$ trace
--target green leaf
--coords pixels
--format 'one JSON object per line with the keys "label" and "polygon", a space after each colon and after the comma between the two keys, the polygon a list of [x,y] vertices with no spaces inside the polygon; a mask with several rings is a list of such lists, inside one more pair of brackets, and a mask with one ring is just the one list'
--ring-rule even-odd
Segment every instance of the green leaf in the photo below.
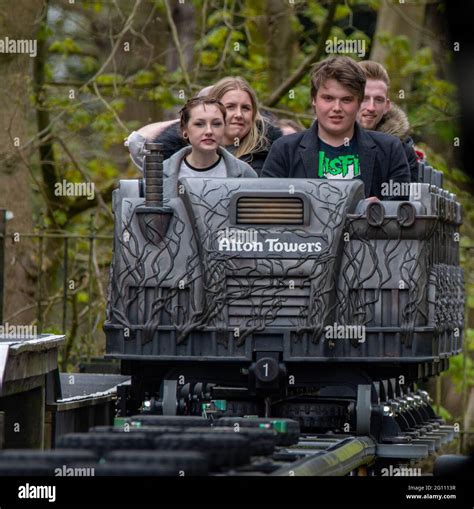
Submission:
{"label": "green leaf", "polygon": [[37,38],[40,40],[46,40],[50,37],[54,35],[54,31],[51,26],[48,25],[44,23],[42,23],[37,33]]}
{"label": "green leaf", "polygon": [[66,37],[65,39],[61,40],[57,40],[52,43],[49,47],[49,51],[53,53],[60,53],[65,55],[77,53],[81,53],[81,49],[77,43],[70,37]]}
{"label": "green leaf", "polygon": [[308,2],[307,8],[305,10],[305,14],[312,19],[316,24],[322,24],[327,14],[327,9],[322,6],[320,2]]}
{"label": "green leaf", "polygon": [[447,421],[451,421],[452,417],[452,416],[448,410],[442,406],[440,406],[439,410],[439,414],[441,418],[445,419]]}
{"label": "green leaf", "polygon": [[219,57],[216,51],[203,51],[201,54],[201,63],[202,65],[210,67],[216,65],[218,61]]}
{"label": "green leaf", "polygon": [[209,33],[206,39],[208,44],[213,47],[223,49],[229,30],[226,26],[220,26]]}
{"label": "green leaf", "polygon": [[352,13],[351,8],[347,5],[337,5],[334,19],[336,22],[341,20],[347,17]]}
{"label": "green leaf", "polygon": [[91,56],[86,55],[81,58],[82,69],[84,73],[89,74],[91,74],[95,72],[99,69],[99,67],[97,59]]}
{"label": "green leaf", "polygon": [[80,303],[84,304],[89,302],[89,294],[84,291],[79,291],[76,295],[77,301]]}
{"label": "green leaf", "polygon": [[142,86],[150,84],[154,82],[156,78],[154,72],[146,70],[140,70],[134,75],[132,80],[130,80],[133,84]]}
{"label": "green leaf", "polygon": [[118,177],[119,173],[118,169],[114,163],[110,159],[100,158],[94,158],[87,163],[87,167],[92,180],[94,181],[101,180],[110,180]]}
{"label": "green leaf", "polygon": [[68,217],[66,213],[63,210],[57,209],[55,211],[54,209],[53,215],[57,223],[61,225],[65,225],[68,221]]}
{"label": "green leaf", "polygon": [[100,75],[96,78],[96,80],[97,84],[104,85],[108,85],[119,84],[124,82],[124,78],[122,75],[115,73],[105,73]]}

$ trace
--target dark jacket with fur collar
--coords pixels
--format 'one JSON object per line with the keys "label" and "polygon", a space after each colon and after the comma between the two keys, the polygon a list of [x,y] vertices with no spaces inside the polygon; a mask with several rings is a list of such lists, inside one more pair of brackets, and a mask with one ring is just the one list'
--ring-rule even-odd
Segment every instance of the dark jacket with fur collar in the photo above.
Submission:
{"label": "dark jacket with fur collar", "polygon": [[[186,141],[182,136],[179,126],[179,122],[170,126],[151,141],[165,144],[164,145],[164,161],[180,150],[188,145]],[[260,175],[265,160],[272,144],[275,140],[282,136],[281,130],[268,122],[266,122],[266,131],[267,145],[264,150],[242,155],[239,159],[247,163]]]}
{"label": "dark jacket with fur collar", "polygon": [[418,179],[418,163],[416,154],[414,148],[414,143],[412,139],[408,134],[410,127],[408,117],[402,109],[392,103],[391,108],[382,118],[375,130],[380,132],[398,137],[401,141],[408,160],[412,182],[416,182]]}

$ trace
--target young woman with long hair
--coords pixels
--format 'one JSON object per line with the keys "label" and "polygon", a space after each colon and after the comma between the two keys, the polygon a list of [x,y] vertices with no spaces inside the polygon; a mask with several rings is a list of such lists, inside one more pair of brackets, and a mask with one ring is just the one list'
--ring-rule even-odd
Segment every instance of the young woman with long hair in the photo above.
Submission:
{"label": "young woman with long hair", "polygon": [[[223,143],[226,148],[238,158],[248,163],[259,173],[267,156],[272,143],[283,134],[281,130],[264,119],[260,113],[257,98],[255,92],[247,81],[241,77],[225,77],[211,87],[206,87],[205,91],[208,96],[217,99],[226,107],[227,115]],[[178,121],[171,124],[169,122],[152,124],[144,127],[137,132],[132,133],[128,139],[128,146],[134,162],[141,168],[143,157],[143,146],[146,141],[160,142],[165,145],[164,157],[166,159],[185,146],[186,142],[180,134]]]}
{"label": "young woman with long hair", "polygon": [[199,97],[189,100],[181,110],[179,125],[183,139],[189,144],[164,161],[163,165],[164,185],[164,199],[168,200],[177,196],[177,185],[179,177],[209,177],[213,178],[240,177],[257,177],[256,172],[246,163],[238,159],[222,147],[225,131],[226,109],[220,101],[211,97]]}

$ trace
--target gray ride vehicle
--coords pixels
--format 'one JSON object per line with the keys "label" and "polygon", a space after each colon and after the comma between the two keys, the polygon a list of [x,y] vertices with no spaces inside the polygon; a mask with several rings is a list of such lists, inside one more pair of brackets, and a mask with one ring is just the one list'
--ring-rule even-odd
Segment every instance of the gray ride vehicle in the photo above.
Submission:
{"label": "gray ride vehicle", "polygon": [[464,284],[459,261],[459,230],[462,209],[455,196],[442,188],[442,173],[421,165],[419,182],[410,186],[408,199],[369,203],[364,200],[363,184],[360,180],[180,178],[177,197],[163,201],[162,157],[160,144],[147,144],[144,180],[122,180],[113,197],[115,232],[106,324],[107,355],[121,360],[122,373],[131,376],[131,384],[119,388],[118,414],[125,417],[138,413],[192,415],[283,417],[299,421],[301,429],[372,436],[379,444],[400,444],[420,440],[423,432],[444,437],[452,433],[433,410],[423,384],[449,367],[449,358],[461,352],[463,339]]}

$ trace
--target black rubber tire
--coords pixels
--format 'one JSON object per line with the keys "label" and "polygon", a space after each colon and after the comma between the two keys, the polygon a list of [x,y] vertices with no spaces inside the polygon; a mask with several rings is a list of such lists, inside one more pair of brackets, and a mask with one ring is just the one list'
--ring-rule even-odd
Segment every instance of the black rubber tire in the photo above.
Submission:
{"label": "black rubber tire", "polygon": [[73,433],[61,436],[57,443],[57,449],[65,448],[70,449],[85,449],[94,451],[99,457],[103,457],[107,453],[112,450],[142,449],[153,449],[153,440],[143,434],[135,433],[127,433]]}
{"label": "black rubber tire", "polygon": [[[277,432],[271,429],[265,429],[244,427],[240,427],[239,431],[235,431],[234,427],[212,427],[212,433],[218,433],[242,435],[249,440],[250,455],[255,456],[259,456],[270,455],[274,452],[278,437],[277,436]],[[185,428],[182,432],[193,433],[206,433],[206,428]]]}
{"label": "black rubber tire", "polygon": [[48,460],[43,460],[35,457],[34,461],[8,460],[0,460],[0,479],[4,476],[51,476],[56,477],[64,475],[70,477],[72,476],[77,477],[91,476],[95,475],[95,471],[98,466],[98,462],[90,462],[84,461],[76,462],[72,461],[64,464],[53,464]]}
{"label": "black rubber tire", "polygon": [[103,425],[101,426],[97,426],[91,427],[88,429],[88,433],[107,433],[124,432],[123,428],[119,427],[111,426],[107,425]]}
{"label": "black rubber tire", "polygon": [[0,462],[0,478],[6,476],[53,476],[56,467],[46,462],[35,460],[35,462],[25,462],[18,460],[9,461],[5,460]]}
{"label": "black rubber tire", "polygon": [[288,446],[298,443],[300,432],[300,426],[298,422],[292,419],[280,418],[276,417],[272,418],[256,418],[234,417],[221,417],[215,421],[214,426],[219,427],[223,426],[234,427],[237,423],[240,427],[255,428],[259,428],[263,425],[269,429],[274,429],[272,423],[275,420],[287,422],[287,432],[277,432],[277,445],[284,446]]}
{"label": "black rubber tire", "polygon": [[448,454],[446,455],[441,455],[435,460],[433,470],[433,477],[439,477],[468,478],[472,479],[474,475],[474,456],[467,456]]}
{"label": "black rubber tire", "polygon": [[246,428],[241,428],[240,433],[244,433],[242,434],[250,440],[253,455],[262,456],[271,455],[275,450],[277,444],[278,438],[277,434],[273,430]]}
{"label": "black rubber tire", "polygon": [[128,422],[136,421],[145,426],[168,426],[189,427],[193,427],[197,426],[202,427],[211,427],[211,422],[203,417],[195,416],[181,416],[159,415],[136,415],[125,419]]}
{"label": "black rubber tire", "polygon": [[210,469],[219,468],[224,466],[231,467],[237,466],[249,462],[250,458],[250,440],[236,433],[232,435],[228,434],[214,434],[211,430],[207,433],[191,433],[165,434],[155,439],[155,448],[160,450],[177,451],[199,451],[204,453],[208,457]]}
{"label": "black rubber tire", "polygon": [[165,451],[161,450],[149,451],[138,450],[136,451],[113,451],[107,454],[105,459],[107,464],[124,463],[138,463],[146,465],[156,464],[172,468],[174,473],[170,475],[198,476],[207,476],[209,471],[208,460],[205,454],[195,451]]}
{"label": "black rubber tire", "polygon": [[114,463],[100,464],[95,471],[95,476],[141,476],[139,477],[148,476],[174,476],[176,475],[174,467],[156,464],[143,464],[133,462],[135,463]]}
{"label": "black rubber tire", "polygon": [[104,426],[99,426],[88,429],[90,433],[102,433],[125,434],[140,434],[149,437],[154,438],[161,435],[165,433],[180,433],[183,429],[182,427],[174,426],[150,426],[149,425],[136,427],[132,426],[126,432],[122,427]]}
{"label": "black rubber tire", "polygon": [[3,462],[7,461],[14,462],[36,462],[34,461],[46,462],[51,465],[67,465],[73,462],[75,463],[84,462],[93,462],[97,461],[97,456],[94,452],[89,450],[67,449],[58,449],[42,451],[43,450],[14,449],[9,449],[0,451],[0,461]]}
{"label": "black rubber tire", "polygon": [[[89,429],[89,433],[124,433],[141,434],[151,439],[156,438],[166,433],[176,434],[179,433],[201,433],[206,432],[213,433],[235,433],[234,428],[221,427],[215,428],[210,428],[194,427],[186,428],[175,426],[147,426],[130,427],[128,431],[124,431],[122,427],[106,426],[96,426]],[[277,441],[277,433],[271,429],[248,428],[241,427],[240,432],[244,436],[249,439],[250,456],[264,456],[272,454],[275,448]]]}

